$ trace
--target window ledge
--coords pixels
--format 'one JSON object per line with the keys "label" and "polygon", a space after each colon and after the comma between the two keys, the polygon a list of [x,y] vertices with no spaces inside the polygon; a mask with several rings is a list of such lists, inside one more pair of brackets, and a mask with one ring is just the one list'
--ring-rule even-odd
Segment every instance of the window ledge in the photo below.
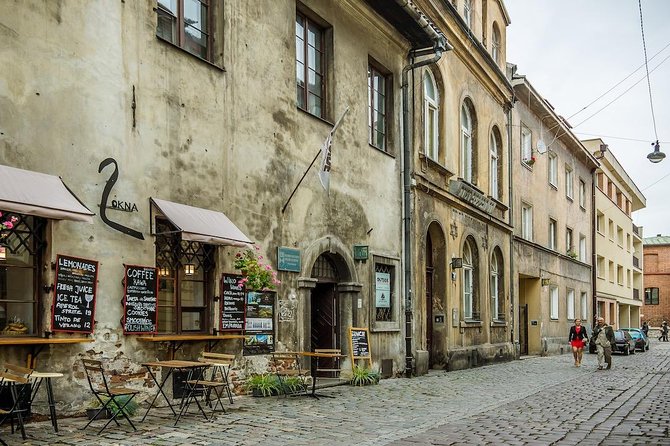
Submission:
{"label": "window ledge", "polygon": [[580,209],[584,212],[586,212],[586,208],[582,205],[580,205]]}
{"label": "window ledge", "polygon": [[156,38],[160,41],[178,50],[183,53],[187,54],[192,57],[204,63],[205,64],[222,72],[226,72],[226,69],[222,66],[217,65],[212,62],[202,58],[173,43],[157,35],[156,34]]}
{"label": "window ledge", "polygon": [[446,167],[438,162],[429,157],[424,153],[419,154],[420,159],[425,161],[429,167],[435,170],[439,173],[447,177],[451,177],[455,174]]}
{"label": "window ledge", "polygon": [[550,322],[559,322],[559,319],[557,318],[550,318]]}
{"label": "window ledge", "polygon": [[509,208],[508,206],[494,197],[490,196],[487,196],[496,203],[496,208],[497,208],[503,211],[507,211]]}
{"label": "window ledge", "polygon": [[491,321],[490,326],[493,327],[503,328],[508,326],[508,322],[507,321],[499,320],[493,320],[495,321]]}
{"label": "window ledge", "polygon": [[521,165],[527,169],[532,172],[533,170],[532,164],[528,164],[528,163],[522,160],[521,163]]}
{"label": "window ledge", "polygon": [[556,191],[558,191],[558,189],[557,185],[553,184],[550,182],[549,184],[550,188],[551,188]]}
{"label": "window ledge", "polygon": [[401,332],[400,328],[397,322],[382,323],[377,322],[371,327],[370,331],[374,333],[387,332],[387,333],[392,332]]}
{"label": "window ledge", "polygon": [[573,197],[569,196],[566,195],[567,200],[571,202],[575,202],[574,201]]}
{"label": "window ledge", "polygon": [[480,321],[465,319],[467,320],[461,320],[460,323],[460,328],[478,328],[483,326],[483,325],[482,321]]}
{"label": "window ledge", "polygon": [[395,155],[391,153],[391,151],[384,150],[369,143],[368,144],[369,146],[379,152],[394,159],[397,157]]}
{"label": "window ledge", "polygon": [[313,114],[302,108],[296,104],[296,108],[301,112],[312,118],[313,118],[332,127],[334,126],[334,123],[326,119]]}

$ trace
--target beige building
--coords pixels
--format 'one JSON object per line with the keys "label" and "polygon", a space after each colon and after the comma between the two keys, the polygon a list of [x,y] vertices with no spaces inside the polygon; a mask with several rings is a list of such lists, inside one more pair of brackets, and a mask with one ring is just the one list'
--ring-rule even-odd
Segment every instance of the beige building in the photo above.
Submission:
{"label": "beige building", "polygon": [[[158,358],[194,358],[206,347],[237,354],[236,376],[267,369],[269,351],[339,348],[347,355],[349,327],[369,327],[373,366],[389,376],[406,371],[405,326],[403,291],[403,198],[401,122],[401,78],[411,48],[434,50],[441,37],[407,2],[289,0],[253,2],[244,0],[197,2],[54,2],[28,0],[0,5],[2,81],[0,85],[1,165],[20,170],[22,181],[0,190],[0,210],[12,212],[21,221],[5,238],[6,253],[0,273],[0,336],[12,336],[11,346],[0,345],[3,361],[27,363],[64,372],[68,378],[54,383],[60,409],[77,410],[88,396],[80,358],[102,358],[128,387],[143,388],[148,377],[140,363]],[[503,108],[512,95],[499,71],[504,59],[494,68],[491,56],[471,44],[462,20],[440,3],[425,2],[431,13],[447,13],[461,54],[433,74],[443,79],[442,110],[473,106],[477,114],[479,186],[487,190],[487,142],[494,126],[505,142]],[[254,299],[259,314],[234,315],[224,306],[226,275],[241,272],[233,267],[235,256],[246,241],[254,241],[282,283],[262,306]],[[508,266],[507,226],[469,204],[460,204],[460,209],[442,208],[440,227],[458,224],[458,236],[441,255],[443,286],[447,256],[461,257],[464,235],[474,236],[481,251],[481,300],[484,307],[487,261],[497,248]],[[126,264],[150,267],[157,282],[157,326],[135,319],[123,329]],[[443,151],[430,175],[443,176],[442,193],[448,188],[444,172],[458,171],[459,124],[444,113],[440,133]],[[489,330],[495,331],[495,343],[509,343],[507,321],[490,330],[487,318],[472,328],[454,327],[443,331],[444,341],[460,348],[489,341]],[[319,157],[325,139],[344,110],[349,110],[333,138],[328,191],[324,189],[310,163]],[[62,304],[68,284],[56,283],[56,268],[90,272],[86,295]],[[76,198],[50,176],[38,195],[22,193],[38,183],[39,173],[61,176]],[[241,333],[226,317],[240,317],[247,329],[245,341],[210,336]],[[460,309],[459,279],[449,282],[449,308]],[[508,21],[496,1],[486,23],[496,20],[501,32]],[[416,96],[418,120],[422,102],[419,70]],[[133,334],[127,330],[153,332],[171,339]],[[134,317],[152,317],[152,313],[135,309]],[[468,232],[472,217],[479,222],[475,233]],[[426,157],[417,157],[416,168],[427,165]],[[466,85],[453,78],[468,72]],[[64,311],[82,311],[76,317],[62,316]],[[497,216],[506,205],[495,203]],[[66,220],[92,220],[90,225]],[[7,332],[17,326],[22,336]],[[36,339],[44,344],[38,347],[28,345]],[[502,313],[508,314],[507,293]],[[451,322],[451,309],[443,315]]]}
{"label": "beige building", "polygon": [[509,207],[510,162],[508,125],[511,118],[513,91],[505,76],[506,29],[511,21],[502,1],[479,2],[464,0],[454,1],[416,1],[444,34],[453,48],[434,65],[417,68],[411,77],[411,103],[416,117],[421,119],[422,125],[411,137],[411,157],[405,164],[411,171],[411,190],[406,197],[411,208],[411,245],[408,250],[412,257],[408,308],[413,314],[412,340],[416,355],[416,368],[420,373],[429,368],[459,369],[514,358],[515,354],[512,339],[513,315],[510,244],[512,231]]}
{"label": "beige building", "polygon": [[510,73],[517,100],[514,107],[512,141],[514,232],[514,282],[518,285],[519,307],[518,330],[521,354],[549,354],[562,353],[566,347],[569,328],[577,318],[582,319],[585,325],[590,325],[593,297],[592,260],[593,248],[592,220],[594,205],[593,195],[594,171],[598,162],[571,131],[569,125],[556,112],[551,104],[539,94],[525,76],[516,73],[516,66],[510,65]]}
{"label": "beige building", "polygon": [[604,317],[606,321],[615,327],[639,327],[640,323],[643,293],[643,237],[642,228],[633,224],[633,212],[642,209],[646,206],[646,199],[601,138],[582,141],[590,152],[598,155],[600,166],[597,172],[595,197],[596,201],[595,225],[596,229],[596,315]]}

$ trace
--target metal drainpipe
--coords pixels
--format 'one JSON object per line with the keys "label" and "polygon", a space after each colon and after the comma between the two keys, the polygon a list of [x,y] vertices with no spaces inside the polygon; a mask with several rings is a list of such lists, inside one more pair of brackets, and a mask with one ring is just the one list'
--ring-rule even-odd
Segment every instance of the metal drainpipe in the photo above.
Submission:
{"label": "metal drainpipe", "polygon": [[[513,117],[512,115],[513,99],[507,111],[508,129],[507,135],[508,145],[508,177],[509,185],[508,189],[509,215],[509,225],[514,228],[514,199],[513,188],[514,184],[512,176],[512,153]],[[511,340],[513,345],[515,359],[517,356],[517,345],[519,340],[514,338],[518,333],[515,329],[516,320],[515,315],[517,314],[514,310],[515,301],[514,297],[515,283],[516,281],[514,265],[514,229],[510,236],[510,255],[509,259],[510,267],[510,278],[509,283],[510,291],[511,325]]]}
{"label": "metal drainpipe", "polygon": [[411,377],[413,369],[412,338],[413,325],[412,296],[412,246],[411,229],[412,224],[411,217],[411,178],[412,156],[409,119],[409,97],[408,74],[410,70],[437,62],[445,51],[452,49],[445,36],[435,30],[423,15],[416,10],[405,0],[395,0],[433,39],[434,44],[430,52],[425,49],[412,49],[407,58],[412,61],[417,54],[424,55],[432,53],[434,57],[417,62],[410,62],[402,71],[402,100],[403,104],[402,119],[403,143],[403,207],[404,251],[404,282],[405,304],[405,371],[406,377]]}
{"label": "metal drainpipe", "polygon": [[597,177],[596,175],[597,167],[591,170],[592,180],[592,201],[591,224],[592,254],[592,265],[591,263],[592,271],[591,275],[592,277],[592,309],[591,328],[593,329],[595,322],[595,318],[597,311],[597,274],[596,270],[597,264],[596,237],[596,214],[597,210],[596,201],[596,187]]}

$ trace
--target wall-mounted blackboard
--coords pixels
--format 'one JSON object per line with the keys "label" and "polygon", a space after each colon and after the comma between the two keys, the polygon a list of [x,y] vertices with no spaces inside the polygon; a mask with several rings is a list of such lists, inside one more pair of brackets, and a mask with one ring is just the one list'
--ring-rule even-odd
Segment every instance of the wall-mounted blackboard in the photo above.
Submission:
{"label": "wall-mounted blackboard", "polygon": [[124,334],[152,334],[157,333],[157,290],[158,280],[156,268],[143,266],[130,265],[126,265],[124,277],[125,290],[123,302],[124,303],[123,326],[123,330]]}
{"label": "wall-mounted blackboard", "polygon": [[245,329],[245,286],[238,283],[243,277],[242,275],[230,274],[223,274],[220,285],[221,295],[221,331],[240,331]]}
{"label": "wall-mounted blackboard", "polygon": [[56,256],[56,278],[54,288],[54,296],[52,310],[52,331],[92,333],[93,331],[97,287],[98,265],[96,261],[60,255]]}

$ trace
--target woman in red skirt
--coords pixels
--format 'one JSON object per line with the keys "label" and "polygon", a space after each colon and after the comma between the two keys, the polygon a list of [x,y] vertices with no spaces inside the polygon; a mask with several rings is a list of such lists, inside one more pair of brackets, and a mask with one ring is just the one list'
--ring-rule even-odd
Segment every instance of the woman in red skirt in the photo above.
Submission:
{"label": "woman in red skirt", "polygon": [[583,349],[585,345],[588,341],[588,336],[585,328],[581,324],[581,319],[575,319],[574,324],[570,329],[569,336],[569,342],[572,347],[573,352],[573,356],[575,360],[575,366],[578,368],[581,364],[583,353]]}

